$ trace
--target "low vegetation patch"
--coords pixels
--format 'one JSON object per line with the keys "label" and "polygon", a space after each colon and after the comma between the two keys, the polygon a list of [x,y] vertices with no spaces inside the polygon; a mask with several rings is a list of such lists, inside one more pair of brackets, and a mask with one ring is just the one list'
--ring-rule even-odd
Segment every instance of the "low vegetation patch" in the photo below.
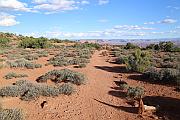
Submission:
{"label": "low vegetation patch", "polygon": [[11,86],[7,86],[0,88],[0,96],[3,97],[20,97],[21,100],[28,101],[36,99],[40,97],[40,96],[53,97],[57,96],[61,94],[69,95],[73,93],[75,90],[71,83],[65,83],[61,85],[53,86],[51,86],[43,84],[39,84],[31,83],[26,80],[21,80],[19,81],[18,81],[12,85]]}
{"label": "low vegetation patch", "polygon": [[21,109],[0,109],[0,120],[24,120],[24,115]]}
{"label": "low vegetation patch", "polygon": [[127,97],[133,99],[137,99],[142,98],[142,97],[144,94],[144,89],[140,87],[129,87],[127,91]]}
{"label": "low vegetation patch", "polygon": [[4,76],[5,79],[20,78],[27,77],[29,76],[26,74],[19,74],[12,72],[9,73]]}
{"label": "low vegetation patch", "polygon": [[156,68],[152,68],[148,70],[143,74],[144,77],[152,81],[162,83],[172,83],[180,85],[180,74],[179,70],[170,68],[164,68],[160,70],[157,70]]}
{"label": "low vegetation patch", "polygon": [[43,75],[36,79],[38,80],[35,81],[40,82],[47,82],[47,80],[51,80],[56,83],[65,82],[70,82],[77,85],[80,85],[85,83],[86,77],[81,73],[77,72],[67,69],[64,69],[60,70],[54,70],[50,71],[44,75]]}
{"label": "low vegetation patch", "polygon": [[19,47],[26,48],[48,48],[50,45],[47,38],[42,37],[38,38],[28,37],[23,37],[19,44]]}
{"label": "low vegetation patch", "polygon": [[17,59],[19,60],[11,61],[7,61],[7,64],[12,68],[23,68],[32,69],[36,68],[40,68],[43,66],[40,64],[36,64],[24,59]]}

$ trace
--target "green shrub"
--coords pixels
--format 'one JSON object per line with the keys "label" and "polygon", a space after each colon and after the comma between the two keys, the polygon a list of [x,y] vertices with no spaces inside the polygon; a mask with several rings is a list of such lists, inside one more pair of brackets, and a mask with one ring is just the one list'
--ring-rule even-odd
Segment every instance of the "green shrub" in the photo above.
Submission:
{"label": "green shrub", "polygon": [[0,47],[7,47],[10,41],[8,38],[6,38],[0,37]]}
{"label": "green shrub", "polygon": [[179,70],[170,68],[164,68],[160,70],[154,69],[156,68],[152,68],[148,70],[144,73],[143,72],[143,76],[146,78],[149,78],[150,80],[162,83],[171,83],[180,84],[180,74]]}
{"label": "green shrub", "polygon": [[11,72],[4,76],[5,79],[9,79],[16,78],[28,77],[28,75],[24,74],[17,74],[13,72]]}
{"label": "green shrub", "polygon": [[62,93],[60,92],[59,91],[58,87],[54,86],[41,85],[40,87],[41,91],[41,95],[43,96],[52,97],[57,96]]}
{"label": "green shrub", "polygon": [[142,97],[144,94],[144,89],[140,87],[134,87],[136,88],[132,87],[129,87],[127,91],[127,96],[128,98],[137,99],[142,98]]}
{"label": "green shrub", "polygon": [[127,43],[125,47],[123,48],[126,49],[135,49],[139,48],[139,47],[131,43]]}
{"label": "green shrub", "polygon": [[74,88],[73,88],[72,84],[67,83],[60,85],[54,86],[50,86],[42,84],[39,84],[31,83],[25,80],[21,80],[14,83],[14,85],[3,87],[0,90],[0,96],[3,97],[20,97],[21,100],[28,101],[36,99],[40,97],[40,96],[53,97],[57,96],[61,94],[69,95],[73,93],[74,92]]}
{"label": "green shrub", "polygon": [[149,53],[145,52],[143,52],[139,49],[137,49],[134,53],[127,58],[125,60],[126,65],[128,70],[131,70],[137,72],[143,72],[148,68],[150,67],[150,57]]}
{"label": "green shrub", "polygon": [[99,50],[101,47],[101,45],[96,43],[77,43],[79,44],[75,44],[74,47],[81,49],[88,48],[92,48],[90,49],[94,48]]}
{"label": "green shrub", "polygon": [[10,86],[6,86],[0,89],[0,96],[4,97],[5,96],[16,97],[20,95],[19,93],[21,92],[19,92],[20,90],[18,86],[12,86],[14,85]]}
{"label": "green shrub", "polygon": [[72,85],[73,84],[66,83],[65,84],[58,86],[59,93],[67,95],[73,94],[71,93],[75,92],[75,90]]}
{"label": "green shrub", "polygon": [[24,120],[24,115],[21,109],[4,109],[0,110],[0,120]]}
{"label": "green shrub", "polygon": [[40,68],[43,66],[39,64],[35,64],[27,60],[23,59],[19,59],[19,60],[12,61],[8,61],[7,64],[12,68],[19,68],[17,67],[23,68],[32,69],[36,68]]}
{"label": "green shrub", "polygon": [[119,57],[115,59],[115,63],[120,64],[125,64],[125,61],[126,57],[119,56]]}
{"label": "green shrub", "polygon": [[127,84],[123,83],[125,84],[120,84],[119,86],[121,90],[127,90],[129,88],[128,84]]}
{"label": "green shrub", "polygon": [[77,66],[80,68],[85,68],[86,66],[86,64],[85,63],[81,63]]}
{"label": "green shrub", "polygon": [[35,55],[26,55],[24,58],[27,60],[36,60],[40,57],[39,56],[34,54]]}
{"label": "green shrub", "polygon": [[19,47],[26,48],[45,48],[49,47],[48,39],[46,38],[40,37],[40,38],[26,37],[25,37],[20,41],[19,46]]}
{"label": "green shrub", "polygon": [[36,79],[38,80],[35,81],[40,82],[47,82],[48,79],[50,79],[54,82],[58,83],[63,82],[70,82],[74,84],[79,85],[84,84],[86,79],[84,75],[80,73],[67,69],[63,69],[61,70],[53,70],[49,72],[44,75],[43,75]]}

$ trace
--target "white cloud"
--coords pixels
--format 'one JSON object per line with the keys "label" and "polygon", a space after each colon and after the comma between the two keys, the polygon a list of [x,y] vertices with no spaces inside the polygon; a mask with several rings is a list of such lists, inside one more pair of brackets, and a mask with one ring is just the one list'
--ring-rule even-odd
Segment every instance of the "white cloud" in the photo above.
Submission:
{"label": "white cloud", "polygon": [[13,26],[19,24],[19,22],[15,20],[16,17],[12,15],[6,13],[2,13],[1,11],[0,16],[0,26]]}
{"label": "white cloud", "polygon": [[[73,10],[78,9],[78,8],[77,4],[79,3],[74,0],[33,0],[35,1],[33,2],[38,4],[34,6],[34,9],[39,10],[44,10],[50,13],[52,12],[53,13],[61,11]],[[84,0],[83,4],[84,4],[86,3],[87,5],[87,1],[85,2]]]}
{"label": "white cloud", "polygon": [[154,22],[147,22],[143,24],[146,24],[144,25],[151,24],[152,25],[156,23]]}
{"label": "white cloud", "polygon": [[165,19],[163,20],[158,22],[158,23],[167,24],[172,24],[177,22],[177,20],[173,19]]}
{"label": "white cloud", "polygon": [[109,2],[109,0],[99,0],[99,3],[97,4],[102,5],[110,3]]}
{"label": "white cloud", "polygon": [[32,0],[32,3],[40,4],[45,3],[49,0]]}
{"label": "white cloud", "polygon": [[86,0],[84,0],[80,2],[82,3],[80,4],[85,5],[90,4],[90,2]]}
{"label": "white cloud", "polygon": [[166,19],[156,22],[147,22],[143,23],[147,25],[148,24],[152,25],[155,24],[172,24],[177,22],[177,20],[169,18],[166,18]]}
{"label": "white cloud", "polygon": [[131,26],[127,25],[118,25],[113,28],[115,29],[128,30],[153,30],[155,28],[144,27],[136,25],[129,25]]}
{"label": "white cloud", "polygon": [[29,6],[25,3],[21,2],[17,0],[0,0],[0,9],[14,10],[19,11],[34,12],[34,11],[30,10],[32,9],[27,7]]}

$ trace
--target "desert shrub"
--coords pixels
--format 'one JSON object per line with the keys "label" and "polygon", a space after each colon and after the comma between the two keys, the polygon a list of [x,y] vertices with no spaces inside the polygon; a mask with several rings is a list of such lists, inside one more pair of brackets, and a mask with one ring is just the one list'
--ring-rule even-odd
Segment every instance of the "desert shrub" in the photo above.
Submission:
{"label": "desert shrub", "polygon": [[86,64],[84,63],[80,63],[78,66],[78,68],[85,68],[86,66]]}
{"label": "desert shrub", "polygon": [[75,48],[83,49],[86,48],[91,48],[100,49],[101,47],[101,45],[96,43],[81,43],[79,44],[80,43],[74,45]]}
{"label": "desert shrub", "polygon": [[122,84],[120,84],[119,87],[121,90],[127,90],[129,88],[128,84],[124,83]]}
{"label": "desert shrub", "polygon": [[148,67],[149,69],[150,63],[150,57],[149,53],[145,52],[143,52],[139,49],[137,49],[134,53],[127,58],[125,60],[126,65],[128,70],[131,70],[137,72],[144,72]]}
{"label": "desert shrub", "polygon": [[17,78],[28,77],[28,75],[26,74],[17,74],[13,72],[11,72],[7,74],[3,77],[6,79],[8,79]]}
{"label": "desert shrub", "polygon": [[60,56],[56,56],[54,57],[49,59],[49,63],[53,65],[54,66],[58,66],[62,67],[63,66],[67,66],[68,64],[68,59],[64,57]]}
{"label": "desert shrub", "polygon": [[48,57],[48,52],[46,51],[39,51],[37,52],[38,56],[39,57]]}
{"label": "desert shrub", "polygon": [[0,37],[0,47],[7,47],[10,41],[10,39],[6,38]]}
{"label": "desert shrub", "polygon": [[115,59],[115,63],[120,64],[125,64],[125,61],[126,57],[120,56]]}
{"label": "desert shrub", "polygon": [[29,87],[27,91],[25,91],[25,93],[21,96],[21,100],[28,101],[33,100],[39,97],[40,97],[41,93],[41,92],[38,86],[34,85],[34,86]]}
{"label": "desert shrub", "polygon": [[0,57],[0,62],[6,61],[4,60],[6,59],[1,59]]}
{"label": "desert shrub", "polygon": [[179,47],[176,47],[173,42],[169,41],[165,42],[161,42],[158,44],[151,44],[146,47],[146,49],[160,50],[167,52],[172,52],[179,51]]}
{"label": "desert shrub", "polygon": [[63,84],[59,86],[58,87],[59,93],[63,94],[68,95],[72,94],[75,90],[73,86],[71,85],[73,84],[66,83],[64,84]]}
{"label": "desert shrub", "polygon": [[7,57],[8,60],[13,60],[22,58],[23,57],[19,54],[11,54],[13,53],[7,55]]}
{"label": "desert shrub", "polygon": [[46,38],[40,37],[40,38],[26,37],[25,37],[20,41],[19,46],[19,47],[26,48],[45,48],[49,47],[48,39]]}
{"label": "desert shrub", "polygon": [[0,120],[24,120],[24,115],[21,109],[4,109],[0,110]]}
{"label": "desert shrub", "polygon": [[18,86],[27,85],[29,82],[26,80],[19,80],[15,82],[14,85]]}
{"label": "desert shrub", "polygon": [[177,84],[180,84],[180,74],[179,70],[170,68],[164,68],[160,70],[154,69],[156,68],[152,68],[148,70],[144,73],[143,74],[144,77],[147,78],[148,78],[153,81],[163,83],[170,83],[175,84],[173,83]]}
{"label": "desert shrub", "polygon": [[41,91],[41,95],[44,96],[50,97],[53,96],[58,96],[61,92],[60,93],[58,87],[54,86],[41,85],[40,87]]}
{"label": "desert shrub", "polygon": [[139,48],[139,47],[131,43],[127,43],[125,47],[123,48],[126,49],[134,49]]}
{"label": "desert shrub", "polygon": [[12,86],[14,85],[10,86],[6,86],[0,89],[0,96],[4,97],[5,96],[16,97],[20,95],[19,92],[20,90],[18,86]]}
{"label": "desert shrub", "polygon": [[140,87],[134,87],[136,88],[132,87],[129,87],[127,91],[127,96],[128,98],[137,99],[142,98],[142,97],[144,94],[144,89]]}
{"label": "desert shrub", "polygon": [[39,56],[35,54],[33,55],[26,55],[24,58],[27,60],[36,60],[40,57]]}
{"label": "desert shrub", "polygon": [[6,66],[4,64],[0,62],[0,69],[1,69]]}
{"label": "desert shrub", "polygon": [[84,75],[81,73],[76,72],[68,69],[63,69],[61,70],[53,70],[49,72],[44,75],[43,75],[36,79],[38,80],[35,81],[40,82],[47,82],[48,79],[50,79],[54,82],[58,83],[63,82],[70,82],[74,84],[80,85],[85,83],[85,79],[86,79]]}
{"label": "desert shrub", "polygon": [[54,86],[50,86],[42,84],[39,84],[31,83],[25,80],[22,80],[18,81],[10,86],[2,87],[0,90],[0,96],[3,97],[20,97],[21,100],[28,101],[36,99],[40,97],[40,96],[53,97],[57,96],[61,94],[69,95],[73,93],[74,92],[74,88],[73,88],[72,84],[67,83],[60,85]]}
{"label": "desert shrub", "polygon": [[23,59],[19,59],[19,60],[12,61],[8,61],[7,64],[12,68],[19,68],[17,67],[23,68],[32,69],[36,68],[40,68],[43,66],[40,64],[35,64],[27,60]]}

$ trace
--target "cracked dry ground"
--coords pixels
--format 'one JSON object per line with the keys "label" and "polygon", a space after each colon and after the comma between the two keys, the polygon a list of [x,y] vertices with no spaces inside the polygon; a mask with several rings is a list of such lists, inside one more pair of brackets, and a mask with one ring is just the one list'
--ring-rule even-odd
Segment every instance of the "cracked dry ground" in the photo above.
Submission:
{"label": "cracked dry ground", "polygon": [[[86,68],[78,69],[80,68],[66,67],[73,70],[84,73],[88,78],[87,85],[77,86],[77,92],[72,95],[68,96],[60,95],[59,97],[51,98],[42,97],[35,101],[26,102],[22,101],[17,98],[7,98],[3,99],[3,104],[6,108],[10,108],[14,107],[21,108],[25,111],[27,120],[133,120],[146,119],[148,120],[155,119],[150,117],[142,118],[138,117],[134,110],[131,106],[127,104],[125,99],[122,97],[121,93],[117,89],[117,85],[113,82],[121,79],[125,81],[130,85],[135,86],[141,86],[145,88],[146,95],[153,96],[151,95],[171,97],[178,99],[180,96],[178,92],[174,91],[172,87],[169,87],[161,85],[147,83],[131,79],[129,76],[133,76],[135,74],[124,73],[124,66],[110,63],[106,62],[106,58],[101,56],[100,55],[101,51],[97,51],[93,56],[90,63],[88,64]],[[51,70],[56,69],[61,69],[66,68],[64,67],[58,67],[54,68],[53,66],[44,66],[43,68],[32,70],[16,70],[16,72],[22,72],[27,74],[30,76],[26,79],[34,81],[39,76]],[[4,85],[12,83],[10,82],[5,83],[2,77],[8,72],[13,71],[13,69],[3,69],[1,76],[2,80],[0,82]],[[48,106],[42,109],[40,105],[44,100],[48,100]],[[44,58],[37,61],[41,63],[46,62],[47,58]]]}

